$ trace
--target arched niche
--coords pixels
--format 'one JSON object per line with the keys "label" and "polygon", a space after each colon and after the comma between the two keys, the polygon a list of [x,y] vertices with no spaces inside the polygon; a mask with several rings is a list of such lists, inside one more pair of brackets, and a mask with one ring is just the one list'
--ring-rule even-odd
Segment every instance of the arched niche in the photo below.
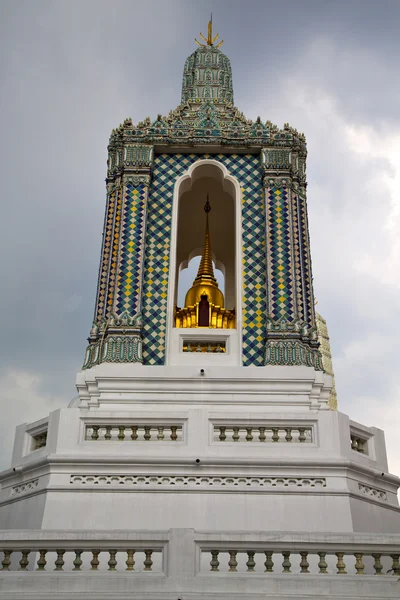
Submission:
{"label": "arched niche", "polygon": [[[167,347],[167,363],[174,363],[173,357],[180,350],[176,332],[191,332],[198,337],[204,337],[208,335],[229,337],[230,364],[235,353],[235,365],[241,362],[242,283],[241,265],[242,261],[241,236],[241,199],[239,183],[218,160],[204,159],[195,162],[182,177],[178,178],[174,191],[171,236],[168,306]],[[223,330],[179,329],[175,328],[175,307],[177,303],[178,284],[180,272],[186,268],[192,258],[201,254],[204,242],[205,226],[204,205],[208,194],[212,209],[209,215],[209,225],[213,260],[216,267],[223,272],[225,281],[225,308],[236,310],[236,330]],[[193,281],[188,281],[188,290],[191,286]]]}

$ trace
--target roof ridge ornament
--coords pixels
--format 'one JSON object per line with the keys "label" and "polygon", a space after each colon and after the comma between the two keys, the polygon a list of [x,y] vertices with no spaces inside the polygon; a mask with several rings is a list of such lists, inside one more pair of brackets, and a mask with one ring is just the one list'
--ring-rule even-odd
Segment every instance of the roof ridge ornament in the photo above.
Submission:
{"label": "roof ridge ornament", "polygon": [[[211,15],[210,20],[208,23],[208,32],[207,39],[204,37],[202,33],[200,33],[200,38],[201,36],[202,40],[206,42],[206,44],[204,44],[200,43],[195,37],[195,41],[200,47],[213,46],[214,42],[219,38],[219,34],[217,34],[213,39],[212,32],[212,12]],[[216,48],[219,48],[224,42],[224,40],[223,40],[217,44]]]}

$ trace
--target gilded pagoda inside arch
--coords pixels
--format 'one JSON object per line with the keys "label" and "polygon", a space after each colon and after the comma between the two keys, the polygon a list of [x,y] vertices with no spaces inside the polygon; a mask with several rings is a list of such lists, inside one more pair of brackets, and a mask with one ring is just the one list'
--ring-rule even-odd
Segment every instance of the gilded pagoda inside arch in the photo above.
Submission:
{"label": "gilded pagoda inside arch", "polygon": [[229,310],[225,308],[225,300],[214,274],[209,226],[209,215],[211,208],[208,196],[204,209],[206,216],[205,235],[203,249],[197,275],[192,286],[186,294],[184,306],[183,308],[176,307],[175,314],[175,323],[176,327],[181,328],[202,327],[230,329],[235,328],[235,310]]}

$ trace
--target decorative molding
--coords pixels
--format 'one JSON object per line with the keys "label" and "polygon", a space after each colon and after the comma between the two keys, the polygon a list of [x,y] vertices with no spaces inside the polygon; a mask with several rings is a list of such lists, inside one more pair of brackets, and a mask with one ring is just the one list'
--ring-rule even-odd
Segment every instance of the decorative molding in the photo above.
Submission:
{"label": "decorative molding", "polygon": [[140,334],[133,334],[124,336],[116,335],[108,335],[105,339],[101,339],[89,344],[87,348],[84,363],[81,369],[88,369],[98,364],[105,362],[130,363],[142,362],[142,339]]}
{"label": "decorative molding", "polygon": [[124,146],[125,156],[124,164],[125,166],[150,169],[152,167],[154,154],[154,149],[152,145],[128,144]]}
{"label": "decorative molding", "polygon": [[134,186],[142,185],[146,187],[149,187],[151,180],[151,174],[135,175],[124,174],[123,177],[123,185],[131,184]]}
{"label": "decorative molding", "polygon": [[87,369],[104,362],[142,362],[142,320],[141,315],[131,315],[125,311],[119,315],[112,313],[107,320],[103,318],[99,324],[94,323],[90,332],[89,343],[86,352],[84,363],[82,369]]}
{"label": "decorative molding", "polygon": [[370,487],[364,484],[359,483],[358,486],[360,492],[367,496],[382,500],[387,500],[387,494],[385,491]]}
{"label": "decorative molding", "polygon": [[[255,122],[246,118],[243,113],[228,100],[220,98],[189,98],[166,116],[159,115],[153,121],[148,117],[134,126],[131,119],[126,119],[118,128],[113,130],[110,137],[109,150],[110,155],[109,164],[109,174],[116,173],[123,167],[120,157],[123,148],[134,145],[173,145],[186,146],[195,144],[199,146],[207,144],[234,147],[257,147],[261,149],[267,147],[287,148],[298,152],[304,159],[307,153],[305,136],[286,124],[282,130],[267,120],[264,124],[258,116]],[[279,157],[271,155],[276,164]]]}
{"label": "decorative molding", "polygon": [[115,486],[119,488],[124,487],[150,489],[185,489],[208,490],[212,489],[217,491],[229,489],[257,490],[290,488],[294,489],[303,488],[326,488],[326,479],[322,477],[315,478],[267,477],[191,476],[180,476],[158,475],[153,476],[143,475],[87,475],[71,474],[70,479],[71,485],[104,487]]}
{"label": "decorative molding", "polygon": [[281,177],[271,177],[271,173],[264,175],[263,180],[263,187],[280,189],[285,188],[292,189],[292,180],[289,176]]}
{"label": "decorative molding", "polygon": [[21,495],[30,492],[34,490],[38,487],[39,483],[39,479],[33,479],[35,480],[28,481],[12,487],[11,494],[11,496]]}
{"label": "decorative molding", "polygon": [[313,348],[299,340],[294,341],[282,340],[273,340],[267,339],[265,347],[265,365],[308,366],[312,367],[319,371],[323,371],[322,360],[321,355],[318,348]]}
{"label": "decorative molding", "polygon": [[291,169],[291,154],[290,150],[283,149],[267,148],[263,148],[261,151],[261,160],[264,170],[275,169]]}

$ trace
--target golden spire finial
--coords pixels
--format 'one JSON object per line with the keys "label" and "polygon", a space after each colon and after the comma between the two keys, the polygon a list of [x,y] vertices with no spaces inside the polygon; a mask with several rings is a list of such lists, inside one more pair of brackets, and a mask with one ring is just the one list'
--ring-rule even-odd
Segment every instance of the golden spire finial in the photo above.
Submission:
{"label": "golden spire finial", "polygon": [[218,287],[214,274],[212,259],[211,242],[210,244],[209,224],[208,215],[211,210],[211,206],[209,200],[209,196],[207,192],[207,199],[204,208],[206,215],[206,224],[204,245],[197,275],[193,283],[194,286],[198,281],[203,281],[204,277]]}
{"label": "golden spire finial", "polygon": [[[195,37],[195,41],[199,46],[204,47],[209,46],[213,46],[214,42],[219,38],[219,34],[217,34],[213,39],[212,34],[212,14],[211,12],[211,17],[209,22],[208,23],[208,33],[207,38],[204,37],[202,33],[200,33],[200,37],[207,43],[205,44],[200,43]],[[218,48],[224,43],[223,39],[216,47],[217,48]]]}

